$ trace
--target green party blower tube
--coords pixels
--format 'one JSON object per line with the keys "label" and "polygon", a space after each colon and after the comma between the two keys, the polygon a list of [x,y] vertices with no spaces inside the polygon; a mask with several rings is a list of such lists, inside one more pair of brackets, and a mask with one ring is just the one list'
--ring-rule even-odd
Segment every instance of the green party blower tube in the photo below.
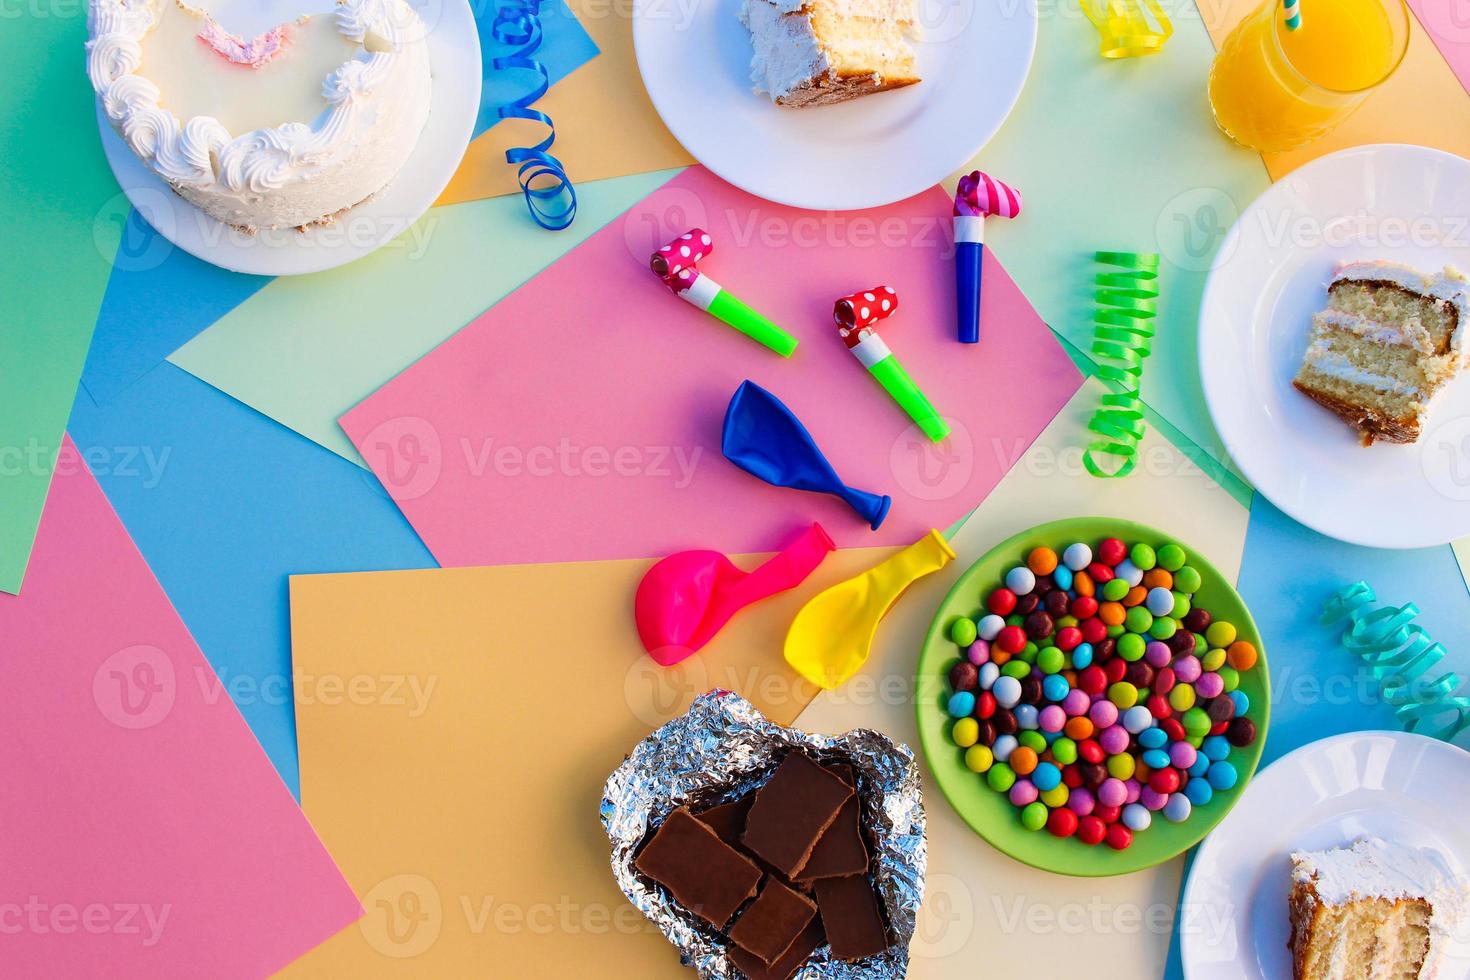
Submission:
{"label": "green party blower tube", "polygon": [[798,345],[797,339],[758,313],[697,269],[697,262],[712,252],[712,240],[704,230],[695,228],[652,253],[649,267],[678,296],[784,357],[790,357]]}
{"label": "green party blower tube", "polygon": [[928,437],[935,442],[940,442],[949,434],[950,428],[873,328],[874,323],[893,314],[898,309],[898,296],[891,287],[880,286],[836,300],[834,317],[840,337],[851,352]]}

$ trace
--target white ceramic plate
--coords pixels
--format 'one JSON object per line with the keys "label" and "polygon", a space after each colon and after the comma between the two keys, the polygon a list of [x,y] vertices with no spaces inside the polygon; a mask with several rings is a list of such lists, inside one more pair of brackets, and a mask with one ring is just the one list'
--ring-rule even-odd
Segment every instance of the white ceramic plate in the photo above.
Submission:
{"label": "white ceramic plate", "polygon": [[[426,22],[432,77],[431,114],[415,149],[399,174],[379,194],[339,215],[332,224],[297,230],[262,231],[252,236],[222,224],[185,201],[136,157],[113,129],[99,103],[97,111],[104,152],[119,184],[141,216],[171,243],[205,261],[231,271],[275,276],[312,273],[339,266],[367,255],[400,234],[432,206],[452,177],[469,143],[480,106],[482,71],[477,27],[467,0],[410,0]],[[308,12],[331,7],[315,0],[209,0],[201,5],[223,20],[230,29],[249,35]]]}
{"label": "white ceramic plate", "polygon": [[752,90],[749,73],[752,49],[749,35],[737,18],[742,0],[635,0],[633,33],[639,68],[653,104],[674,136],[699,161],[728,182],[764,199],[807,209],[846,210],[885,205],[927,190],[964,165],[997,131],[1015,103],[1031,65],[1037,34],[1037,5],[996,0],[919,0],[925,39],[916,45],[921,83],[831,106],[784,110]]}
{"label": "white ceramic plate", "polygon": [[[1240,801],[1198,849],[1185,891],[1180,929],[1183,969],[1188,980],[1280,980],[1293,974],[1286,944],[1290,932],[1287,905],[1290,851],[1340,846],[1368,833],[1406,846],[1430,849],[1463,887],[1470,887],[1470,753],[1427,737],[1399,732],[1364,732],[1335,736],[1301,747],[1258,772]],[[1440,967],[1439,980],[1461,980],[1470,975],[1470,923],[1455,931]]]}
{"label": "white ceramic plate", "polygon": [[1325,306],[1325,289],[1338,262],[1357,259],[1397,261],[1431,272],[1450,264],[1470,274],[1470,161],[1439,151],[1408,145],[1374,145],[1345,150],[1311,162],[1275,184],[1246,209],[1222,243],[1202,298],[1198,350],[1204,391],[1215,424],[1229,452],[1255,487],[1294,519],[1334,538],[1375,547],[1406,548],[1436,545],[1470,534],[1470,370],[1449,384],[1433,402],[1419,443],[1405,446],[1383,443],[1361,448],[1354,430],[1290,386],[1308,342],[1311,314]]}

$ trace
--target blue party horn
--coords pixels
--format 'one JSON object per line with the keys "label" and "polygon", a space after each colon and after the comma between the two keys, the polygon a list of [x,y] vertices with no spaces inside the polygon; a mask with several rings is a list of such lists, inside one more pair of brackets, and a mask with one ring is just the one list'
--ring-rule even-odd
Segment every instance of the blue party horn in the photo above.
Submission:
{"label": "blue party horn", "polygon": [[1019,214],[1021,209],[1021,196],[1014,188],[977,170],[961,178],[958,184],[953,210],[955,247],[957,316],[957,338],[962,343],[978,343],[980,332],[980,307],[984,242],[984,219],[989,215],[1011,218]]}

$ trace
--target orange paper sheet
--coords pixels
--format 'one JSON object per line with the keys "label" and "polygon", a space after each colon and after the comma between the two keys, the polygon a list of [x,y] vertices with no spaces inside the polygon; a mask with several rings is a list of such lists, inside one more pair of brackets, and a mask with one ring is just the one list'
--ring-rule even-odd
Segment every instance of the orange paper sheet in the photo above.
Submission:
{"label": "orange paper sheet", "polygon": [[[1405,59],[1393,77],[1376,91],[1341,125],[1321,139],[1298,150],[1263,155],[1272,180],[1278,180],[1309,161],[1344,148],[1373,143],[1412,143],[1441,149],[1470,158],[1470,97],[1416,17],[1411,25],[1411,38]],[[1217,48],[1242,17],[1258,6],[1260,0],[1198,0],[1199,11]],[[1304,21],[1310,16],[1309,1],[1303,4]],[[1436,0],[1445,4],[1456,0]]]}
{"label": "orange paper sheet", "polygon": [[[631,16],[632,0],[568,0],[568,5],[602,52],[555,85],[534,105],[555,121],[557,136],[551,152],[562,162],[574,183],[689,165],[695,162],[663,125],[644,90],[633,49]],[[533,145],[545,137],[545,126],[518,120],[505,120],[472,142],[456,174],[436,204],[444,205],[519,192],[515,167],[505,162],[505,151],[512,147]]]}
{"label": "orange paper sheet", "polygon": [[[284,971],[284,977],[626,977],[684,980],[690,975],[663,937],[628,903],[614,882],[598,811],[603,783],[637,741],[710,687],[734,688],[780,723],[790,723],[817,692],[787,668],[780,652],[787,625],[801,604],[814,593],[887,557],[891,548],[834,552],[799,588],[742,611],[707,648],[674,669],[657,667],[637,642],[631,601],[648,561],[591,562],[461,569],[294,576],[290,586],[303,808],[364,904],[365,917]],[[748,569],[762,559],[752,556],[733,560]]]}

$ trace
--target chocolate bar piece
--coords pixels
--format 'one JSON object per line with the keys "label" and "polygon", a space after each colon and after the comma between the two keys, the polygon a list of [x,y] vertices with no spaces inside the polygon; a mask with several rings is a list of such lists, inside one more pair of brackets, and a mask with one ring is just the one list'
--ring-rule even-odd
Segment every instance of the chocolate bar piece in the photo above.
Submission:
{"label": "chocolate bar piece", "polygon": [[816,949],[826,940],[819,917],[813,917],[805,929],[775,962],[767,964],[757,957],[735,945],[729,946],[729,956],[732,962],[749,980],[788,980],[807,960]]}
{"label": "chocolate bar piece", "polygon": [[764,962],[769,964],[779,959],[817,914],[817,907],[811,900],[774,879],[767,877],[756,899],[742,913],[728,933],[729,938],[740,947],[756,955]]}
{"label": "chocolate bar piece", "polygon": [[873,887],[866,873],[844,877],[820,879],[814,884],[821,918],[835,958],[845,960],[857,960],[883,952],[889,945],[887,932]]}
{"label": "chocolate bar piece", "polygon": [[794,751],[787,756],[768,781],[756,793],[741,840],[745,847],[789,877],[799,877],[820,837],[836,818],[843,805],[853,796],[853,788],[803,754]]}
{"label": "chocolate bar piece", "polygon": [[738,846],[740,837],[745,827],[746,818],[754,799],[754,792],[732,802],[715,806],[695,814],[696,818],[711,828],[723,841],[733,846]]}
{"label": "chocolate bar piece", "polygon": [[[806,886],[816,879],[865,873],[869,868],[869,855],[861,830],[861,804],[856,792],[843,806],[837,817],[818,841],[800,875],[800,882]],[[852,768],[844,763],[824,766],[850,786],[856,786]]]}
{"label": "chocolate bar piece", "polygon": [[677,902],[718,928],[723,928],[743,903],[755,894],[763,873],[754,863],[722,841],[711,828],[692,816],[685,807],[671,813],[636,857],[634,864],[638,870],[666,888]]}

